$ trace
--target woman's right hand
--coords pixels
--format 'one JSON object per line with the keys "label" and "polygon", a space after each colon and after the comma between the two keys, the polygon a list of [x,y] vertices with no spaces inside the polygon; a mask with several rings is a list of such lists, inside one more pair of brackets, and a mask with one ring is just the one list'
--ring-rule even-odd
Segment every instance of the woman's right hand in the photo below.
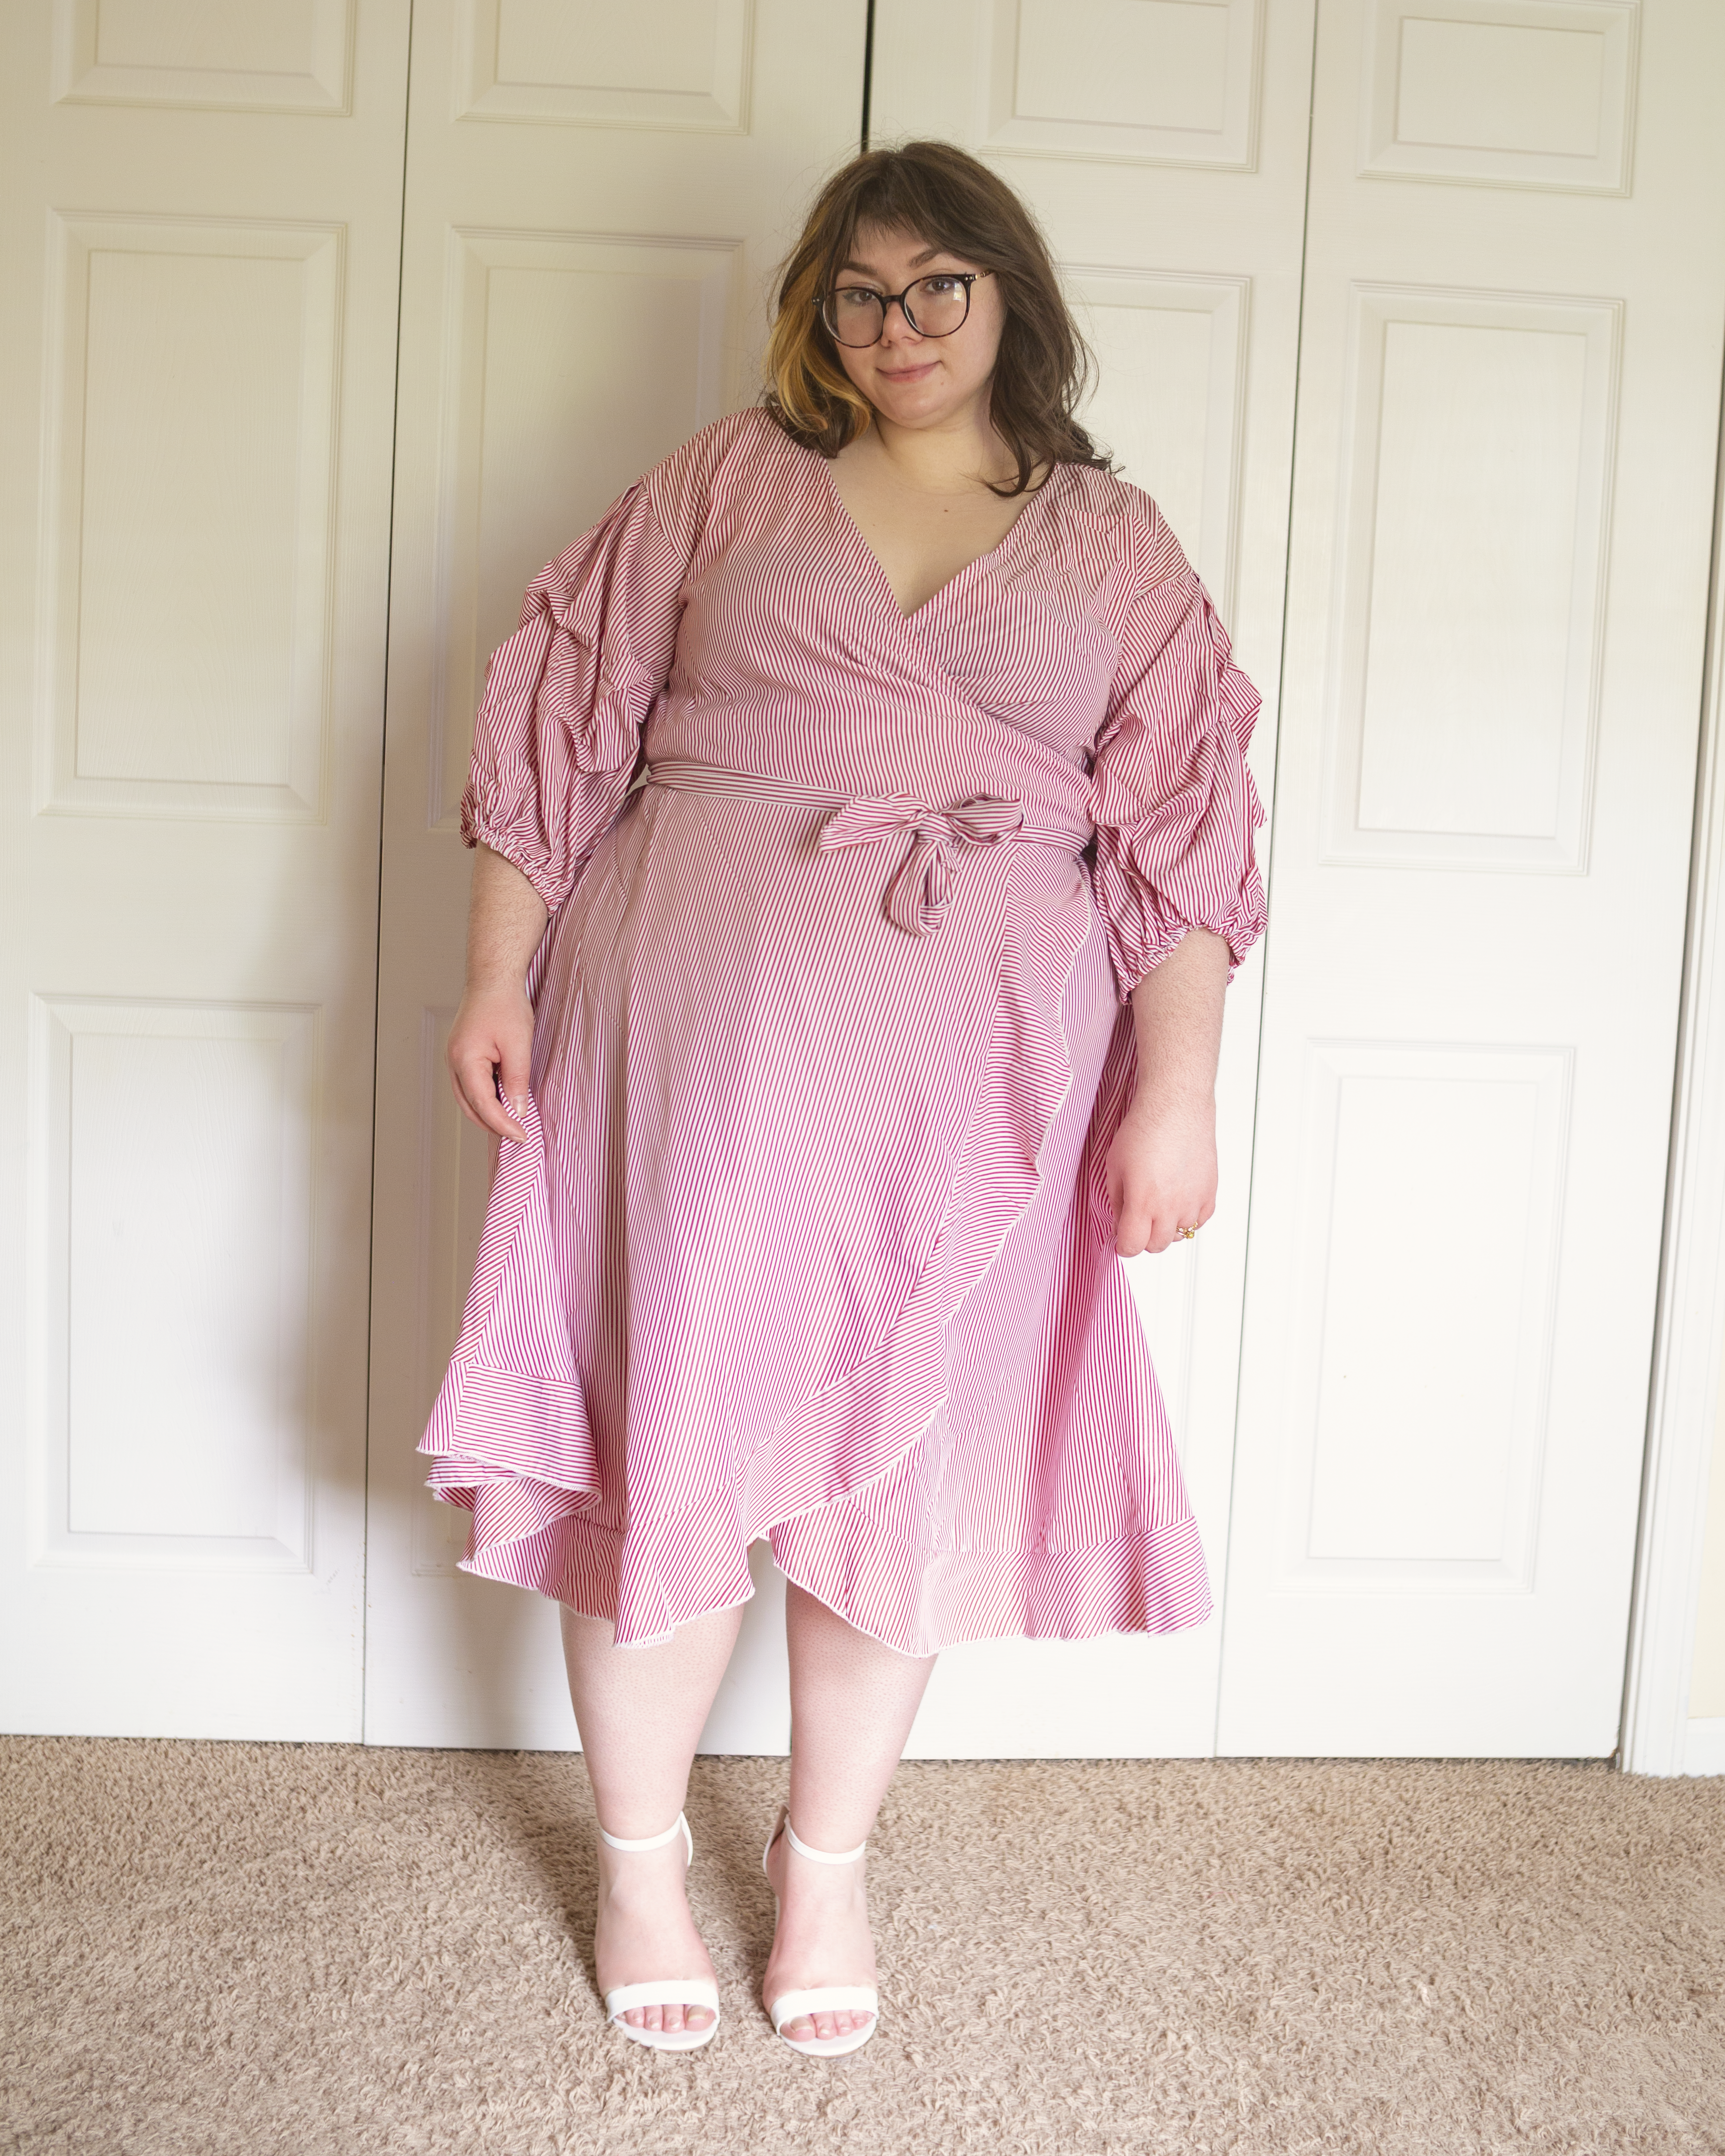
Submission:
{"label": "woman's right hand", "polygon": [[522,1142],[527,1136],[517,1118],[526,1105],[534,1023],[534,1010],[521,984],[470,984],[456,1014],[449,1039],[447,1056],[457,1101],[468,1119],[499,1137]]}

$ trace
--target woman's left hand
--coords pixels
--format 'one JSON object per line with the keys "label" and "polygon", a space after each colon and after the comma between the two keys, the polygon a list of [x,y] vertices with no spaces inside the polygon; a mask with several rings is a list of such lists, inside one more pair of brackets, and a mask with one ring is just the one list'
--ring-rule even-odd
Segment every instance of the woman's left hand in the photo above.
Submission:
{"label": "woman's left hand", "polygon": [[1155,1102],[1137,1101],[1126,1116],[1111,1146],[1106,1163],[1107,1191],[1116,1224],[1117,1252],[1123,1256],[1165,1251],[1183,1228],[1199,1228],[1214,1212],[1218,1179],[1214,1096],[1206,1095]]}

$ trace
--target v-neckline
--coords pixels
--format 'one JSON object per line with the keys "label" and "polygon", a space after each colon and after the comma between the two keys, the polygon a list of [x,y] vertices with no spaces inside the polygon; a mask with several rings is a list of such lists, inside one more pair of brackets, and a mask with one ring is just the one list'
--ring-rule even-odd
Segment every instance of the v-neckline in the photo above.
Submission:
{"label": "v-neckline", "polygon": [[995,546],[963,565],[908,613],[901,605],[881,559],[870,542],[837,488],[832,460],[811,449],[821,465],[823,478],[834,507],[853,536],[857,547],[873,567],[878,583],[894,613],[906,629],[911,628],[935,602],[981,567],[1002,557],[1026,520],[1053,486],[1062,467],[1055,461],[1042,485],[1031,492]]}

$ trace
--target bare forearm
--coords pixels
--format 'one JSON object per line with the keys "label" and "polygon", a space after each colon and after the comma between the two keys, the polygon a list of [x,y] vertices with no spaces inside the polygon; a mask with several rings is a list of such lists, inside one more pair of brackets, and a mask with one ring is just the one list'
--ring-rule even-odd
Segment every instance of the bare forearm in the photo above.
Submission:
{"label": "bare forearm", "polygon": [[527,1103],[534,1015],[524,988],[527,968],[544,935],[549,911],[528,880],[503,856],[481,845],[475,859],[470,903],[466,990],[449,1036],[448,1058],[457,1101],[469,1119],[500,1137],[520,1142],[526,1136],[520,1118]]}
{"label": "bare forearm", "polygon": [[1136,988],[1132,998],[1138,1071],[1136,1093],[1110,1148],[1106,1179],[1116,1223],[1116,1250],[1124,1256],[1165,1250],[1173,1240],[1195,1232],[1214,1212],[1217,1183],[1214,1090],[1229,957],[1225,939],[1209,931],[1192,929]]}
{"label": "bare forearm", "polygon": [[1207,1102],[1213,1098],[1219,1058],[1230,953],[1225,938],[1212,932],[1194,927],[1188,931],[1166,957],[1137,984],[1132,997],[1138,1076],[1132,1111],[1142,1115]]}
{"label": "bare forearm", "polygon": [[504,986],[519,988],[543,936],[549,914],[544,902],[526,876],[505,857],[483,844],[477,849],[471,886],[467,940],[466,981],[468,990]]}

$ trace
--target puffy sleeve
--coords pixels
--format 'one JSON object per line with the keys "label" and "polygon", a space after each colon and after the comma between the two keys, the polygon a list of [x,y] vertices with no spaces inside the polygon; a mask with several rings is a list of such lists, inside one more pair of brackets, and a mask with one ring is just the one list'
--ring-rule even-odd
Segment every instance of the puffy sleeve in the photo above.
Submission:
{"label": "puffy sleeve", "polygon": [[461,834],[469,847],[482,842],[514,863],[554,912],[568,896],[588,855],[625,798],[636,762],[641,727],[671,668],[680,612],[680,596],[690,551],[664,530],[644,481],[625,490],[596,525],[536,577],[527,588],[518,629],[492,655],[475,726],[470,778],[461,801]]}
{"label": "puffy sleeve", "polygon": [[1092,759],[1092,818],[1097,831],[1093,882],[1122,1003],[1192,927],[1224,936],[1230,948],[1230,978],[1265,925],[1265,898],[1252,839],[1265,817],[1245,755],[1260,701],[1249,680],[1231,661],[1230,641],[1196,573],[1182,562],[1178,573],[1161,578],[1132,601],[1106,719]]}

